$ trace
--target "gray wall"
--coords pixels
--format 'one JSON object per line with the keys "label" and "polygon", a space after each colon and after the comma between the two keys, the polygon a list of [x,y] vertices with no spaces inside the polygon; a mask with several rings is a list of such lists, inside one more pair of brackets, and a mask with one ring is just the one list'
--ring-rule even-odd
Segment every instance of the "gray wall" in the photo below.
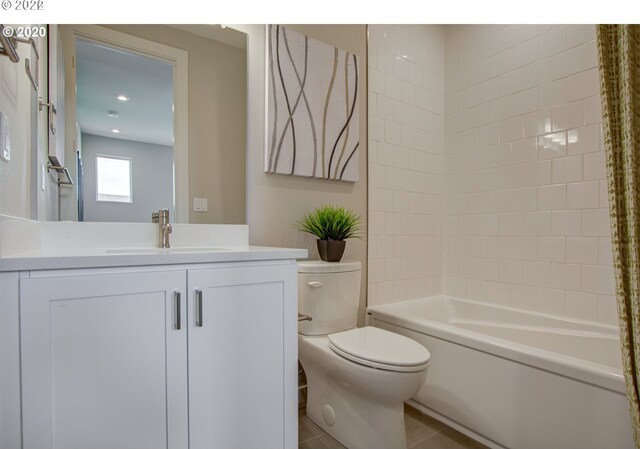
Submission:
{"label": "gray wall", "polygon": [[[152,212],[162,208],[169,208],[171,217],[174,217],[173,197],[173,148],[169,147],[104,137],[82,133],[82,157],[84,169],[84,221],[135,222],[150,222]],[[96,202],[96,155],[127,157],[132,159],[132,189],[133,203]]]}
{"label": "gray wall", "polygon": [[[246,224],[246,128],[245,123],[247,99],[247,56],[244,50],[164,25],[105,25],[111,29],[188,51],[189,91],[189,223]],[[208,198],[208,212],[193,212],[193,198]]]}

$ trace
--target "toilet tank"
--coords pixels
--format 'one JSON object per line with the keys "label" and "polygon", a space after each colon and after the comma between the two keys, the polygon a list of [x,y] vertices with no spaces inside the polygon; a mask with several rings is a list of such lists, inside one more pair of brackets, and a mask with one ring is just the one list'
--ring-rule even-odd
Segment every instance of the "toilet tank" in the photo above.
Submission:
{"label": "toilet tank", "polygon": [[359,303],[361,274],[361,263],[357,261],[326,262],[313,260],[298,262],[298,312],[311,317],[312,321],[299,321],[299,333],[305,335],[324,335],[347,330],[356,327]]}

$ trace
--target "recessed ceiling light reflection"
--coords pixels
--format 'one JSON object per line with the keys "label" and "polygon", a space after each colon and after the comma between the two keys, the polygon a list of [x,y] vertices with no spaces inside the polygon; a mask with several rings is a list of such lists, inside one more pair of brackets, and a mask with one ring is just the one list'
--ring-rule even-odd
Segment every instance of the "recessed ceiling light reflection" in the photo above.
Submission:
{"label": "recessed ceiling light reflection", "polygon": [[130,100],[130,97],[129,97],[125,95],[118,95],[116,98],[120,101],[121,101],[125,102]]}
{"label": "recessed ceiling light reflection", "polygon": [[121,132],[120,131],[119,129],[112,129],[112,132],[117,134]]}

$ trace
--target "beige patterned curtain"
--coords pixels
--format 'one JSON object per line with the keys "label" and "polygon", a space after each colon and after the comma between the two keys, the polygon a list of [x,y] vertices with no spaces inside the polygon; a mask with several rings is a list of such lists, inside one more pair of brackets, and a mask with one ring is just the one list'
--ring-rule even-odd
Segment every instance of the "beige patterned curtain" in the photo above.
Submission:
{"label": "beige patterned curtain", "polygon": [[640,25],[598,25],[597,32],[607,171],[610,214],[611,223],[619,323],[624,373],[636,446],[640,447],[640,228]]}

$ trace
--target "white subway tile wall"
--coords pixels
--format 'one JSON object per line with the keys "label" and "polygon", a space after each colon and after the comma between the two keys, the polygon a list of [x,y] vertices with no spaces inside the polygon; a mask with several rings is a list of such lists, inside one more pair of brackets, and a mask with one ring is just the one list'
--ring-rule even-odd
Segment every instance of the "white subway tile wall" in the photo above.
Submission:
{"label": "white subway tile wall", "polygon": [[604,152],[602,143],[601,114],[594,25],[502,25],[445,26],[445,149],[443,243],[443,291],[448,294],[529,309],[614,324],[616,319]]}
{"label": "white subway tile wall", "polygon": [[369,27],[369,224],[369,306],[441,293],[613,324],[616,316],[596,46],[594,25],[454,25],[398,26],[374,25]]}
{"label": "white subway tile wall", "polygon": [[398,26],[370,25],[369,56],[369,221],[369,306],[441,293],[613,324],[616,317],[604,152],[594,25],[458,25]]}
{"label": "white subway tile wall", "polygon": [[[368,280],[369,292],[368,305],[374,305],[440,294],[442,282],[443,201],[444,169],[445,59],[445,28],[439,25],[425,26],[393,26],[371,25],[369,29],[369,105],[369,267]],[[465,58],[477,57],[477,41],[474,48],[459,49]],[[464,188],[472,191],[477,187],[470,181]],[[493,88],[497,91],[498,83]]]}

